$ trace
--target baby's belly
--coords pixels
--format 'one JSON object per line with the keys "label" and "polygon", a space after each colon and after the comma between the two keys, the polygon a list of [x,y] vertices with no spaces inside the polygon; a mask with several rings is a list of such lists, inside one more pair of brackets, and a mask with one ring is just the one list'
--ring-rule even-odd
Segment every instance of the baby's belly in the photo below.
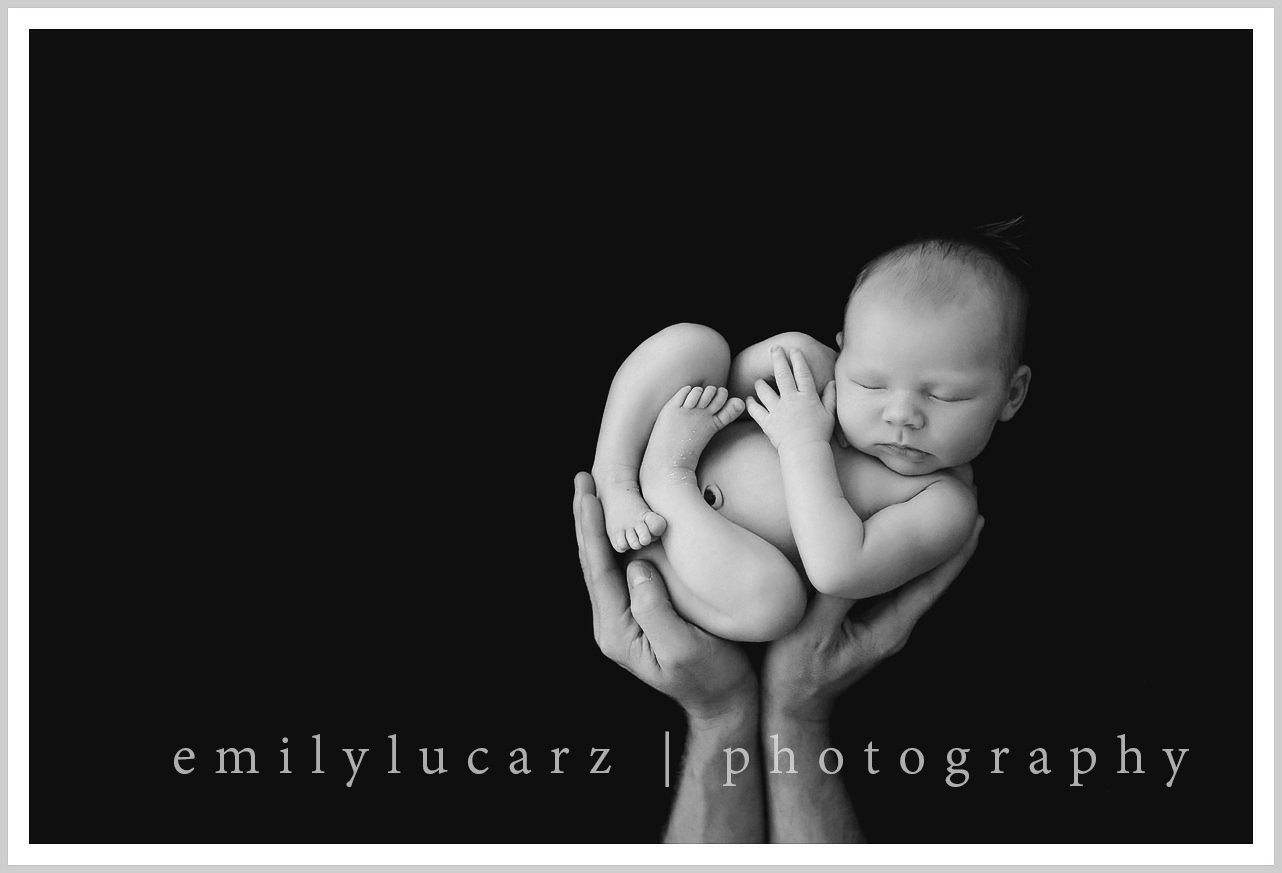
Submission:
{"label": "baby's belly", "polygon": [[[719,510],[723,516],[768,541],[800,567],[800,561],[788,519],[778,454],[755,422],[734,422],[715,437],[703,454],[698,470],[700,488],[716,485],[724,502]],[[852,450],[837,450],[835,457],[836,470],[844,495],[857,515],[865,521],[886,506],[907,501],[945,473],[911,477],[895,473],[874,458]]]}
{"label": "baby's belly", "polygon": [[760,428],[753,422],[738,422],[730,425],[713,439],[702,456],[698,470],[700,488],[716,485],[725,501],[719,512],[729,520],[765,539],[797,563],[799,558],[788,519],[777,452]]}

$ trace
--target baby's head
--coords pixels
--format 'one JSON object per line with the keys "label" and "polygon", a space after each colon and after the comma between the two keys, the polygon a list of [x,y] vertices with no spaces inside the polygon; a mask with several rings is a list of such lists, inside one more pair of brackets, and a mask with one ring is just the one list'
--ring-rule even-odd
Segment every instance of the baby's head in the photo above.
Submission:
{"label": "baby's head", "polygon": [[859,274],[847,304],[835,372],[838,424],[851,446],[875,457],[900,474],[919,475],[968,463],[986,447],[996,422],[1012,419],[1025,399],[1032,371],[1021,363],[1027,306],[1027,290],[1000,250],[978,241],[939,237],[914,241],[890,250],[871,261]]}

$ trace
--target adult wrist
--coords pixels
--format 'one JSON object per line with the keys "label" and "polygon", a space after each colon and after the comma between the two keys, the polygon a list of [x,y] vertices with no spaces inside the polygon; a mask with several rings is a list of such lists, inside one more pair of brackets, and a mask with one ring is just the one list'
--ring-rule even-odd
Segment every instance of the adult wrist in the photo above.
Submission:
{"label": "adult wrist", "polygon": [[736,732],[744,729],[755,730],[759,722],[760,706],[755,686],[750,693],[746,691],[718,703],[686,707],[686,713],[690,728],[693,732]]}
{"label": "adult wrist", "polygon": [[783,725],[822,726],[826,729],[831,717],[834,701],[822,698],[810,697],[803,700],[775,696],[767,692],[762,695],[761,718],[762,726]]}

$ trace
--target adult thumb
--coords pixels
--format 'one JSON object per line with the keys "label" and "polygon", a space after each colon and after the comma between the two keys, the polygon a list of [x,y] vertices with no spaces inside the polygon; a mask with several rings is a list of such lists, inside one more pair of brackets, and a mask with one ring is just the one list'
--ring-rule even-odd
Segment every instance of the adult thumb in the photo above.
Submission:
{"label": "adult thumb", "polygon": [[631,602],[631,611],[634,619],[644,632],[661,661],[667,656],[674,657],[683,652],[690,636],[690,627],[675,611],[664,583],[656,568],[647,561],[637,560],[628,565],[626,574]]}
{"label": "adult thumb", "polygon": [[804,619],[812,629],[818,630],[824,633],[828,633],[840,626],[847,616],[855,601],[847,598],[816,592],[810,603],[807,614]]}

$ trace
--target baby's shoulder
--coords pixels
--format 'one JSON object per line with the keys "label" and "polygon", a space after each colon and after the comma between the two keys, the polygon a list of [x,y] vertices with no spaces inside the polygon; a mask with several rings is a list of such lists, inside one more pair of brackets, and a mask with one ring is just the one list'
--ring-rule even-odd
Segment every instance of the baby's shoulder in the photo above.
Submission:
{"label": "baby's shoulder", "polygon": [[973,500],[973,478],[969,465],[937,471],[923,476],[905,476],[890,469],[876,458],[853,449],[844,449],[836,453],[837,467],[844,494],[858,515],[865,519],[888,506],[907,502],[932,487],[931,498],[961,504]]}
{"label": "baby's shoulder", "polygon": [[929,477],[932,481],[929,483],[937,499],[948,500],[959,506],[977,506],[977,496],[973,480],[973,472],[969,463],[961,466],[937,471]]}
{"label": "baby's shoulder", "polygon": [[969,464],[962,467],[937,471],[926,478],[931,480],[919,493],[924,493],[928,487],[931,493],[931,500],[938,505],[951,511],[972,517],[977,511],[977,497]]}

